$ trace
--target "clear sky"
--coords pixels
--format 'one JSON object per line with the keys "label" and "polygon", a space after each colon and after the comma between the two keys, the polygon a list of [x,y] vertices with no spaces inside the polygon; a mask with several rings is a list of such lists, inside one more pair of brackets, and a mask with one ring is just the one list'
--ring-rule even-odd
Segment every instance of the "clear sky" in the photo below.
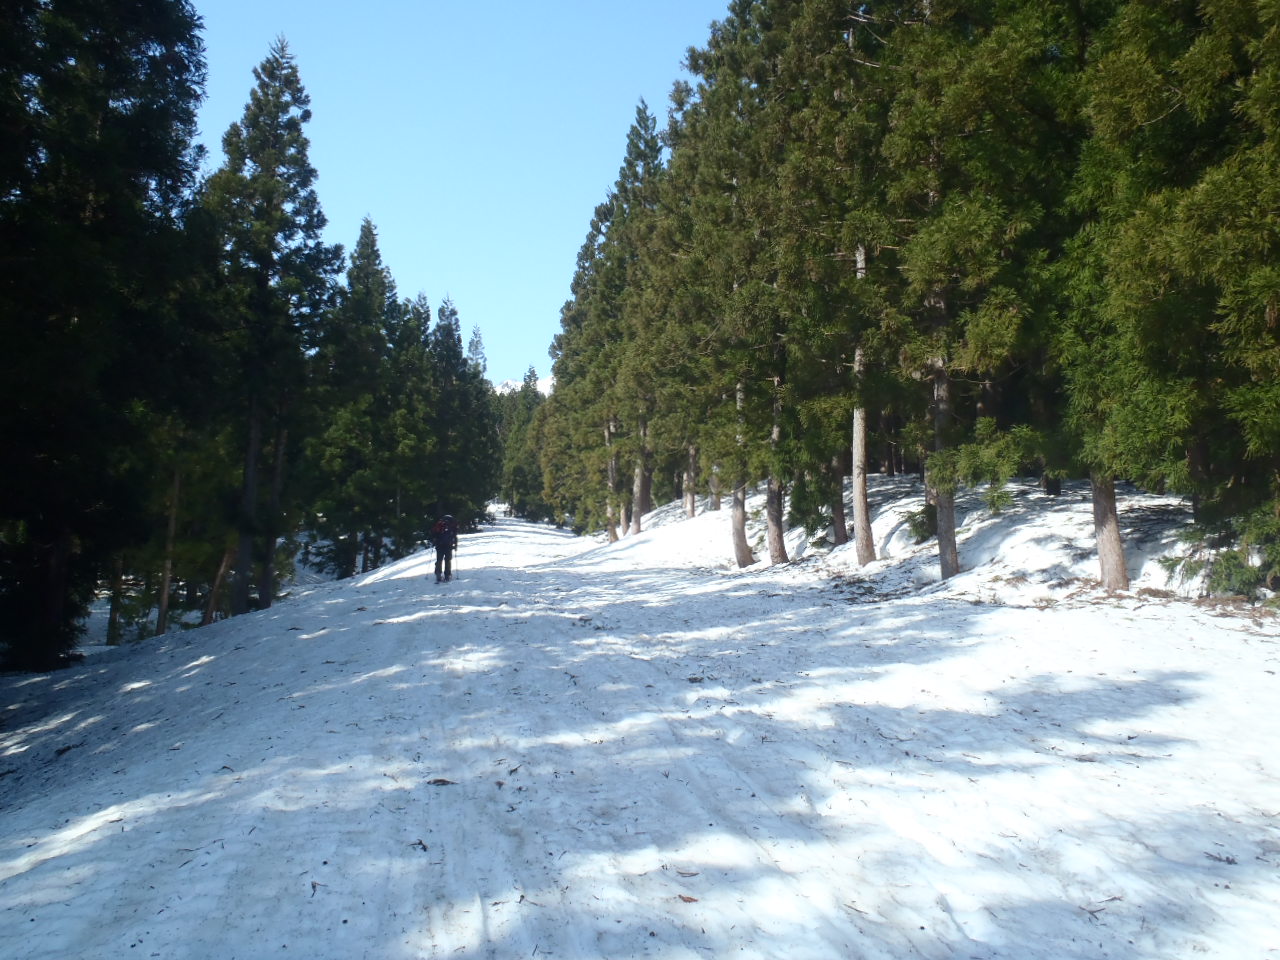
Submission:
{"label": "clear sky", "polygon": [[377,226],[381,251],[403,298],[425,292],[434,310],[447,295],[459,310],[465,340],[477,325],[484,339],[490,380],[520,379],[531,364],[544,377],[551,371],[548,351],[592,212],[616,179],[636,105],[642,96],[663,126],[672,82],[686,77],[681,64],[688,47],[705,45],[711,21],[724,18],[729,0],[546,0],[536,3],[507,0],[224,0],[194,0],[203,18],[209,77],[199,139],[209,148],[211,168],[222,163],[221,136],[242,115],[258,64],[277,35],[286,36],[312,100],[313,119],[307,128],[322,206],[330,222],[326,239],[352,248],[365,215]]}

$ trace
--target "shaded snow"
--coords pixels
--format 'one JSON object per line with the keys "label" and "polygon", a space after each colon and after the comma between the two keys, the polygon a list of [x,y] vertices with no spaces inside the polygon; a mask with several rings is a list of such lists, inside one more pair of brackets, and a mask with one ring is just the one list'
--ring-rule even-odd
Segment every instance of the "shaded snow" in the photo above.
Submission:
{"label": "shaded snow", "polygon": [[646,518],[647,531],[611,546],[507,519],[461,540],[456,582],[436,586],[425,553],[346,583],[313,585],[269,611],[103,653],[59,674],[0,677],[0,937],[10,958],[494,957],[1063,958],[1280,958],[1280,722],[1274,708],[1280,657],[1274,616],[1155,596],[1169,587],[1153,558],[1169,549],[1182,516],[1176,503],[1128,494],[1120,505],[1150,546],[1133,556],[1134,592],[1108,599],[1095,589],[1088,500],[1076,489],[1054,500],[1020,487],[1013,507],[998,517],[962,502],[961,575],[941,584],[931,546],[910,544],[901,519],[920,504],[910,481],[881,481],[874,489],[877,547],[887,558],[859,570],[849,549],[809,550],[797,563],[730,570],[727,510],[683,521],[674,505]]}

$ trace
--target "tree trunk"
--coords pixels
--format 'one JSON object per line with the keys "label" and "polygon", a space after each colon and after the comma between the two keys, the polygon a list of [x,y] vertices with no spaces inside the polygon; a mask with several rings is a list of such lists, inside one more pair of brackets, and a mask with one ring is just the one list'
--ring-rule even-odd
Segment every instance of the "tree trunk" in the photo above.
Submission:
{"label": "tree trunk", "polygon": [[44,595],[38,645],[31,666],[40,669],[56,667],[72,645],[67,636],[66,607],[71,558],[74,548],[74,537],[66,525],[62,527],[49,543],[41,547],[44,570]]}
{"label": "tree trunk", "polygon": [[158,611],[155,635],[163,635],[166,631],[170,600],[169,596],[171,585],[178,505],[180,490],[180,470],[175,467],[169,506],[164,558],[159,593]]}
{"label": "tree trunk", "polygon": [[746,485],[742,484],[734,488],[732,492],[732,510],[731,517],[732,537],[736,562],[739,568],[747,567],[755,562],[755,558],[749,545],[746,532]]}
{"label": "tree trunk", "polygon": [[[860,565],[865,565],[876,559],[867,492],[867,419],[865,406],[860,402],[853,412],[852,429],[852,493],[854,520],[854,533],[856,556]],[[855,348],[854,368],[855,376],[861,381],[865,371],[865,359],[862,346]]]}
{"label": "tree trunk", "polygon": [[1110,591],[1127,590],[1130,583],[1125,560],[1123,545],[1119,529],[1114,480],[1113,476],[1091,473],[1092,500],[1095,534],[1103,589]]}
{"label": "tree trunk", "polygon": [[[775,565],[785,563],[789,560],[785,544],[785,523],[784,512],[785,484],[775,467],[770,471],[766,491],[766,540],[770,556],[770,562]],[[770,445],[775,465],[779,460],[778,448],[782,437],[781,415],[782,411],[781,386],[783,377],[780,373],[773,378],[772,419]],[[785,361],[775,355],[778,370],[784,368]]]}
{"label": "tree trunk", "polygon": [[[955,493],[950,483],[940,486],[927,477],[937,511],[937,535],[941,576],[945,581],[959,572],[958,550],[956,544]],[[933,363],[934,405],[934,441],[935,451],[946,449],[946,431],[951,415],[951,381],[943,360],[937,357]]]}
{"label": "tree trunk", "polygon": [[228,572],[237,553],[237,546],[233,545],[228,547],[219,566],[210,590],[206,607],[201,622],[201,626],[206,626],[214,622],[215,617],[218,607],[219,596]]}
{"label": "tree trunk", "polygon": [[692,518],[696,516],[697,504],[697,485],[698,449],[696,445],[690,444],[687,449],[687,459],[685,468],[683,473],[682,486],[684,509],[687,517]]}
{"label": "tree trunk", "polygon": [[894,434],[890,415],[887,409],[880,410],[879,424],[882,446],[882,454],[881,473],[891,477],[897,475],[897,459],[895,447]]}
{"label": "tree trunk", "polygon": [[107,645],[118,645],[122,640],[121,617],[121,610],[123,599],[123,582],[124,560],[123,554],[117,554],[112,560],[110,583],[110,601],[107,631]]}
{"label": "tree trunk", "polygon": [[619,538],[618,531],[618,522],[616,506],[612,497],[606,495],[606,525],[607,539],[609,543],[613,543],[617,542]]}
{"label": "tree trunk", "polygon": [[607,466],[606,527],[608,542],[613,543],[618,541],[619,537],[617,524],[618,520],[617,499],[618,477],[618,462],[616,454],[612,449],[612,439],[614,431],[613,422],[611,418],[604,426],[605,445],[608,452]]}
{"label": "tree trunk", "polygon": [[785,485],[776,475],[770,474],[766,495],[766,536],[771,564],[780,564],[787,563],[789,559],[785,544],[784,503]]}
{"label": "tree trunk", "polygon": [[719,471],[719,466],[713,466],[709,482],[709,500],[708,509],[711,511],[719,511],[721,508],[721,491]]}
{"label": "tree trunk", "polygon": [[631,534],[641,533],[642,516],[652,510],[652,475],[642,462],[637,462],[634,472],[633,499],[633,508],[631,520]]}
{"label": "tree trunk", "polygon": [[248,435],[242,481],[238,542],[235,559],[235,570],[231,596],[231,612],[233,616],[248,613],[253,563],[253,545],[257,524],[258,478],[261,449],[261,413],[257,397],[251,399],[249,415]]}
{"label": "tree trunk", "polygon": [[[277,551],[276,542],[279,536],[282,511],[282,500],[288,437],[288,431],[282,422],[277,427],[275,442],[275,454],[269,502],[264,525],[264,554],[259,585],[259,609],[267,609],[273,604],[276,588],[276,559]],[[284,411],[280,411],[280,417],[283,422]]]}
{"label": "tree trunk", "polygon": [[[755,558],[748,542],[746,532],[746,463],[739,468],[744,479],[734,486],[732,493],[731,533],[736,561],[740,568],[748,566],[755,562]],[[741,448],[745,446],[745,440],[743,423],[745,403],[745,384],[739,380],[735,389],[735,400],[737,412],[738,428],[736,439],[737,446]]]}
{"label": "tree trunk", "polygon": [[840,456],[835,456],[832,461],[830,468],[835,485],[835,492],[831,502],[833,538],[835,546],[841,546],[848,542],[848,531],[844,500],[843,473]]}
{"label": "tree trunk", "polygon": [[633,511],[631,521],[631,533],[636,534],[641,533],[642,516],[652,511],[652,469],[649,463],[647,421],[641,420],[636,427],[640,446],[635,465],[633,489]]}

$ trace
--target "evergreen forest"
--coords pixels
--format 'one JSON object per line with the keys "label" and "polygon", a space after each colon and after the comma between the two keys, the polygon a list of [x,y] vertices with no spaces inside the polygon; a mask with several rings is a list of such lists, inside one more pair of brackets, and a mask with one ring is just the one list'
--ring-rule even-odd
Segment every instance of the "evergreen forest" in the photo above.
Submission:
{"label": "evergreen forest", "polygon": [[741,566],[758,560],[744,530],[747,490],[765,491],[768,560],[788,561],[783,531],[796,525],[854,546],[862,564],[874,558],[866,490],[868,472],[921,474],[928,492],[919,531],[936,539],[942,577],[957,573],[955,490],[982,485],[994,510],[1006,505],[1011,477],[1037,477],[1051,494],[1067,479],[1087,480],[1092,491],[1101,580],[1108,590],[1128,586],[1115,484],[1186,496],[1195,514],[1193,562],[1215,590],[1254,596],[1280,586],[1280,5],[1252,0],[1099,0],[882,3],[839,0],[733,0],[703,46],[687,52],[688,81],[675,83],[664,125],[640,102],[615,184],[593,214],[552,350],[555,390],[535,420],[547,504],[558,519],[620,537],[655,503],[683,497],[692,515],[699,495],[733,510],[733,555]]}
{"label": "evergreen forest", "polygon": [[442,512],[474,525],[497,497],[516,515],[624,537],[658,501],[731,510],[737,564],[758,560],[745,532],[747,492],[765,491],[768,560],[788,561],[783,532],[798,525],[873,558],[867,475],[920,473],[928,493],[920,533],[936,540],[942,576],[957,573],[955,491],[982,485],[994,510],[1007,505],[1006,481],[1034,475],[1051,494],[1067,479],[1089,481],[1103,586],[1128,586],[1116,483],[1186,496],[1212,589],[1254,596],[1280,588],[1280,5],[1270,0],[870,0],[734,0],[687,59],[663,118],[639,102],[615,183],[592,213],[550,352],[555,389],[544,398],[532,367],[519,389],[499,396],[488,381],[478,332],[465,345],[456,308],[401,295],[380,253],[375,223],[351,224],[351,250],[329,244],[306,137],[312,105],[286,40],[277,39],[253,73],[242,118],[224,132],[221,163],[209,173],[194,134],[206,75],[200,16],[190,0],[103,3],[9,0],[0,15],[0,357],[0,641],[6,666],[47,670],[72,656],[91,600],[107,597],[112,641],[270,607],[297,556],[345,577],[415,551]]}
{"label": "evergreen forest", "polygon": [[199,623],[270,606],[296,557],[343,577],[417,550],[437,516],[451,511],[465,527],[481,518],[500,481],[497,410],[478,331],[464,350],[458,312],[447,299],[433,312],[425,297],[401,298],[380,253],[374,223],[353,224],[351,254],[321,239],[326,223],[308,156],[309,99],[287,42],[278,38],[254,72],[244,113],[223,135],[224,163],[205,177],[193,138],[206,75],[199,15],[188,0],[93,4],[17,0],[0,11],[0,332],[5,344],[0,404],[5,469],[0,474],[0,633],[6,666],[43,670],[67,662],[92,599],[109,596],[109,642],[165,631],[174,622]]}

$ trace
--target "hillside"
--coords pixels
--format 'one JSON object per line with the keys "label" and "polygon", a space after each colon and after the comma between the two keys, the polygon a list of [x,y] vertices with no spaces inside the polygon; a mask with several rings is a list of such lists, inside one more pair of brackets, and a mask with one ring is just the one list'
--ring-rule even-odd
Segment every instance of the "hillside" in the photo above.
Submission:
{"label": "hillside", "polygon": [[909,545],[902,525],[916,492],[902,480],[875,486],[876,535],[884,559],[860,572],[847,551],[809,552],[783,568],[727,569],[727,512],[685,520],[670,506],[647,518],[647,532],[613,546],[506,519],[461,540],[456,581],[436,586],[422,554],[355,580],[307,586],[271,610],[126,648],[95,651],[81,666],[55,674],[0,676],[0,936],[8,958],[240,958],[604,957],[967,958],[1014,960],[1280,957],[1280,724],[1274,707],[1280,658],[1276,618],[1253,609],[1176,598],[1157,564],[1184,518],[1175,502],[1128,495],[1120,507],[1135,536],[1133,593],[1107,598],[1090,585],[1089,504],[1079,490],[1053,500],[1020,488],[1013,508],[994,518],[973,503],[962,524],[962,576],[939,585],[929,548]]}

